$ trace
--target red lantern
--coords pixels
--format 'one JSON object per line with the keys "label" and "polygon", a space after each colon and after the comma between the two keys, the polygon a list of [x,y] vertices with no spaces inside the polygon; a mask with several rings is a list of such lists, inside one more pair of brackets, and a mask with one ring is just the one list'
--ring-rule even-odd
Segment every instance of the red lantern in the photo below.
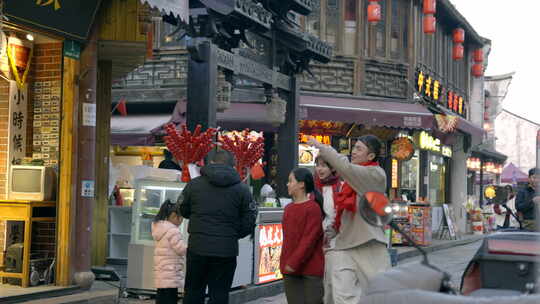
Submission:
{"label": "red lantern", "polygon": [[429,34],[434,34],[436,31],[436,18],[432,15],[427,15],[423,17],[423,27],[424,33]]}
{"label": "red lantern", "polygon": [[474,62],[478,63],[482,63],[483,62],[484,52],[483,54],[483,49],[479,48],[480,49],[476,49],[473,54]]}
{"label": "red lantern", "polygon": [[453,48],[452,57],[455,60],[459,60],[463,59],[464,55],[464,48],[462,44],[458,43],[456,43]]}
{"label": "red lantern", "polygon": [[456,28],[453,32],[453,42],[456,43],[464,43],[465,39],[465,31],[461,28]]}
{"label": "red lantern", "polygon": [[423,3],[423,13],[427,15],[428,14],[435,14],[436,12],[436,0],[424,0]]}
{"label": "red lantern", "polygon": [[474,63],[472,67],[472,75],[475,77],[479,77],[483,76],[483,64],[479,63]]}
{"label": "red lantern", "polygon": [[382,19],[381,12],[381,8],[380,4],[375,1],[370,1],[370,3],[368,6],[368,20],[370,23],[374,23],[378,22]]}

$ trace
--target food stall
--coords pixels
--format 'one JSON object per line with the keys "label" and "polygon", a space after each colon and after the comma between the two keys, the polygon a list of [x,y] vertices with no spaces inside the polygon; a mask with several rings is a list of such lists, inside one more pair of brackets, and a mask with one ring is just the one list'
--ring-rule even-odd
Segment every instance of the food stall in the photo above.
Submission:
{"label": "food stall", "polygon": [[[151,225],[161,206],[167,200],[176,202],[186,184],[178,181],[163,181],[148,179],[138,179],[135,183],[135,198],[132,210],[132,220],[131,224],[132,230],[128,253],[127,288],[131,290],[154,290],[153,266],[154,244],[153,238],[151,232]],[[188,221],[184,221],[180,228],[184,235],[187,236],[187,225]]]}

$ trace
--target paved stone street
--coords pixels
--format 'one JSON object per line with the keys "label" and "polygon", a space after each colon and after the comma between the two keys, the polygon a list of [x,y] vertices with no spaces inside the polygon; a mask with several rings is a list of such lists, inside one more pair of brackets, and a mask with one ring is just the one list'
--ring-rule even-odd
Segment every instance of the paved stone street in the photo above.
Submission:
{"label": "paved stone street", "polygon": [[[468,263],[481,244],[481,241],[477,241],[467,245],[455,247],[439,251],[436,251],[428,254],[428,258],[431,263],[445,271],[449,272],[452,277],[452,279],[454,286],[459,287],[461,276]],[[267,298],[259,299],[255,301],[248,302],[245,304],[287,304],[284,293],[276,296]],[[414,257],[399,262],[400,265],[410,263],[421,261],[421,257]]]}

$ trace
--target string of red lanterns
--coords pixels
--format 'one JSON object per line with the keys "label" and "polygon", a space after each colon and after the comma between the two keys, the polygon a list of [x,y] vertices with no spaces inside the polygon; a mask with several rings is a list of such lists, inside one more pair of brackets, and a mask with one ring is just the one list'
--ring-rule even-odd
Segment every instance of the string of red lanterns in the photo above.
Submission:
{"label": "string of red lanterns", "polygon": [[483,76],[483,61],[484,57],[483,48],[478,48],[480,49],[476,49],[473,53],[473,59],[475,63],[473,64],[472,69],[472,75],[475,77],[479,77]]}
{"label": "string of red lanterns", "polygon": [[452,54],[452,58],[455,60],[459,60],[463,59],[464,55],[464,49],[463,44],[465,40],[465,31],[461,28],[455,28],[453,32],[453,39],[454,45]]}
{"label": "string of red lanterns", "polygon": [[424,0],[423,3],[423,11],[424,15],[423,20],[423,27],[424,33],[429,34],[434,34],[436,31],[436,17],[434,16],[436,12],[436,0]]}
{"label": "string of red lanterns", "polygon": [[380,0],[369,0],[369,4],[367,10],[367,15],[368,21],[372,24],[374,24],[380,21],[381,21],[382,17],[381,7],[379,3],[377,2]]}
{"label": "string of red lanterns", "polygon": [[499,175],[502,174],[503,166],[502,164],[498,164],[493,162],[485,162],[483,166],[484,167],[481,167],[482,162],[481,162],[480,158],[473,157],[469,157],[467,160],[467,168],[472,171],[478,171],[482,170],[487,173],[491,173]]}

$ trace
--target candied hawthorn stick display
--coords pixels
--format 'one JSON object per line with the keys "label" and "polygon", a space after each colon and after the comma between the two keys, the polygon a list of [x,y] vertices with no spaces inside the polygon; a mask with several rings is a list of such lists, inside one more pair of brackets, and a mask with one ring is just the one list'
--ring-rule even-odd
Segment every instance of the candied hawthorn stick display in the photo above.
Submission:
{"label": "candied hawthorn stick display", "polygon": [[242,180],[246,177],[247,170],[252,168],[255,164],[258,161],[264,156],[264,138],[260,137],[253,139],[249,135],[249,129],[245,129],[241,134],[241,137],[236,134],[232,137],[226,136],[221,136],[220,139],[223,149],[227,150],[234,154],[236,159],[236,168]]}
{"label": "candied hawthorn stick display", "polygon": [[180,131],[176,129],[173,123],[166,125],[165,129],[168,135],[165,138],[165,142],[169,150],[177,160],[182,161],[182,182],[189,182],[190,178],[189,173],[188,164],[197,162],[202,160],[215,145],[213,139],[217,131],[215,128],[208,128],[205,132],[201,132],[202,126],[198,125],[192,134],[188,129],[185,124],[181,125]]}

